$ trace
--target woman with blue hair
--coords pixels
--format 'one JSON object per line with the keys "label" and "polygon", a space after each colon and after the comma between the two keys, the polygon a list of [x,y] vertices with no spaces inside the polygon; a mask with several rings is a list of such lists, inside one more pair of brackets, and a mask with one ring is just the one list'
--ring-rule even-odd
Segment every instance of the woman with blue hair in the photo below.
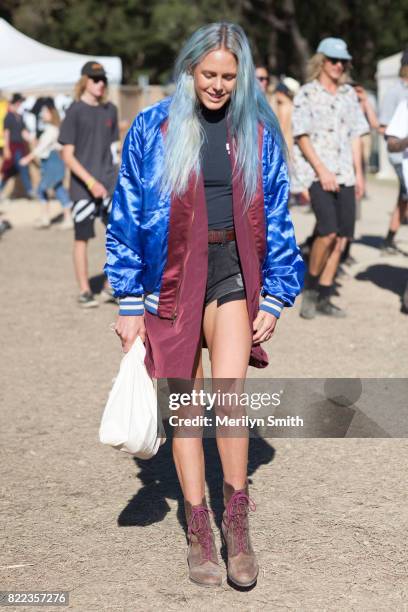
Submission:
{"label": "woman with blue hair", "polygon": [[[281,134],[274,115],[258,85],[247,37],[238,25],[217,23],[202,27],[191,36],[180,53],[175,66],[175,95],[139,113],[127,136],[107,234],[107,261],[105,269],[120,305],[116,329],[126,353],[139,335],[146,345],[145,363],[151,377],[198,380],[203,378],[202,346],[209,348],[212,378],[225,391],[240,389],[249,364],[261,368],[269,363],[261,344],[271,338],[283,307],[292,305],[302,286],[303,266],[287,207],[289,188]],[[248,512],[256,507],[248,494],[247,470],[248,456],[248,435],[221,435],[217,430],[217,444],[223,468],[225,509],[221,528],[228,552],[228,577],[240,587],[255,584],[259,567],[249,536]],[[190,579],[202,585],[220,585],[222,580],[205,494],[205,474],[202,438],[173,436],[173,456],[185,502],[189,544],[188,559]]]}

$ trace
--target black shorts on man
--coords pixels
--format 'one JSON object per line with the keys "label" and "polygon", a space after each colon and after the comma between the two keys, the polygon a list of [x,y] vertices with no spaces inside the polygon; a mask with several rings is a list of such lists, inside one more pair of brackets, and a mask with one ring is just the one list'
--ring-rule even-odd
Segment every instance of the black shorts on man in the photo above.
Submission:
{"label": "black shorts on man", "polygon": [[408,190],[404,175],[402,163],[392,163],[392,164],[397,176],[399,184],[399,199],[400,199],[404,201],[408,201]]}
{"label": "black shorts on man", "polygon": [[354,186],[350,186],[340,185],[339,192],[327,191],[323,189],[320,182],[314,182],[311,186],[309,192],[310,194],[311,206],[317,220],[316,231],[318,236],[326,236],[333,233],[341,237],[353,238],[354,234],[356,211],[356,205],[355,190]]}
{"label": "black shorts on man", "polygon": [[109,216],[112,206],[112,196],[109,196],[103,199],[82,199],[74,202],[72,209],[72,216],[74,224],[74,230],[75,240],[80,240],[85,241],[95,237],[95,232],[94,225],[96,216],[100,218],[106,228],[108,222]]}

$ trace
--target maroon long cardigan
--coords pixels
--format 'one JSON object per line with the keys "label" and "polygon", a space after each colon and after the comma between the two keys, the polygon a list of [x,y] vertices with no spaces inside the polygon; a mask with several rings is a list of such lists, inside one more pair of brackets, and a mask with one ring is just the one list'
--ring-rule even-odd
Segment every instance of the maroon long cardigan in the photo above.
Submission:
{"label": "maroon long cardigan", "polygon": [[[208,222],[203,179],[201,175],[190,180],[186,193],[181,197],[172,198],[169,224],[168,257],[162,280],[157,316],[145,311],[146,339],[146,351],[145,364],[151,377],[158,378],[192,378],[198,348],[202,341],[202,323],[208,268]],[[237,247],[242,270],[248,313],[248,324],[252,333],[252,324],[259,311],[259,298],[262,280],[261,269],[266,247],[266,235],[262,173],[260,171],[256,195],[248,211],[244,214],[242,177],[233,176],[233,213]],[[261,368],[268,366],[268,357],[260,345],[252,345],[249,364]],[[259,125],[258,132],[259,159],[262,159],[263,126]],[[230,141],[231,160],[234,168],[233,146]]]}

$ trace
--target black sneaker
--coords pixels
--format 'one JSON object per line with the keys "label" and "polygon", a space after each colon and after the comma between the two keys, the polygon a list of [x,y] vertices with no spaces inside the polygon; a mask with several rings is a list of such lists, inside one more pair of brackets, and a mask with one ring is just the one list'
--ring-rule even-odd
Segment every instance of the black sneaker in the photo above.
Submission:
{"label": "black sneaker", "polygon": [[390,242],[384,241],[384,242],[380,248],[381,254],[384,255],[395,255],[399,253],[399,249],[394,241]]}
{"label": "black sneaker", "polygon": [[331,302],[329,298],[323,298],[318,301],[316,308],[317,313],[337,318],[344,318],[347,316],[345,311],[340,308]]}
{"label": "black sneaker", "polygon": [[300,312],[300,316],[305,319],[313,319],[316,314],[316,308],[318,297],[318,291],[313,289],[306,289],[302,295],[302,300]]}
{"label": "black sneaker", "polygon": [[108,287],[105,288],[101,290],[101,297],[104,303],[119,303],[118,299],[114,297],[112,288]]}
{"label": "black sneaker", "polygon": [[0,220],[0,236],[12,227],[10,223],[6,220],[2,220],[1,222]]}
{"label": "black sneaker", "polygon": [[344,278],[348,276],[350,276],[349,275],[341,264],[340,264],[337,269],[336,274],[336,278]]}
{"label": "black sneaker", "polygon": [[351,266],[357,263],[357,260],[351,255],[349,255],[345,260],[343,263],[345,264],[343,265]]}
{"label": "black sneaker", "polygon": [[78,302],[82,308],[92,308],[97,307],[100,305],[99,304],[95,299],[92,293],[88,291],[87,292],[81,293],[78,298]]}

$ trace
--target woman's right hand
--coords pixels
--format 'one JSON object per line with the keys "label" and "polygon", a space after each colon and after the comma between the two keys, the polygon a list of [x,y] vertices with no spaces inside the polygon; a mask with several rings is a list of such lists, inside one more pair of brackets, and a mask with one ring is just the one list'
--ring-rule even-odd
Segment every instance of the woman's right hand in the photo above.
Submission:
{"label": "woman's right hand", "polygon": [[116,334],[119,336],[122,344],[122,348],[124,353],[128,352],[136,340],[137,336],[139,336],[144,344],[146,332],[144,320],[144,315],[136,316],[121,316],[119,315],[116,322],[115,329]]}

